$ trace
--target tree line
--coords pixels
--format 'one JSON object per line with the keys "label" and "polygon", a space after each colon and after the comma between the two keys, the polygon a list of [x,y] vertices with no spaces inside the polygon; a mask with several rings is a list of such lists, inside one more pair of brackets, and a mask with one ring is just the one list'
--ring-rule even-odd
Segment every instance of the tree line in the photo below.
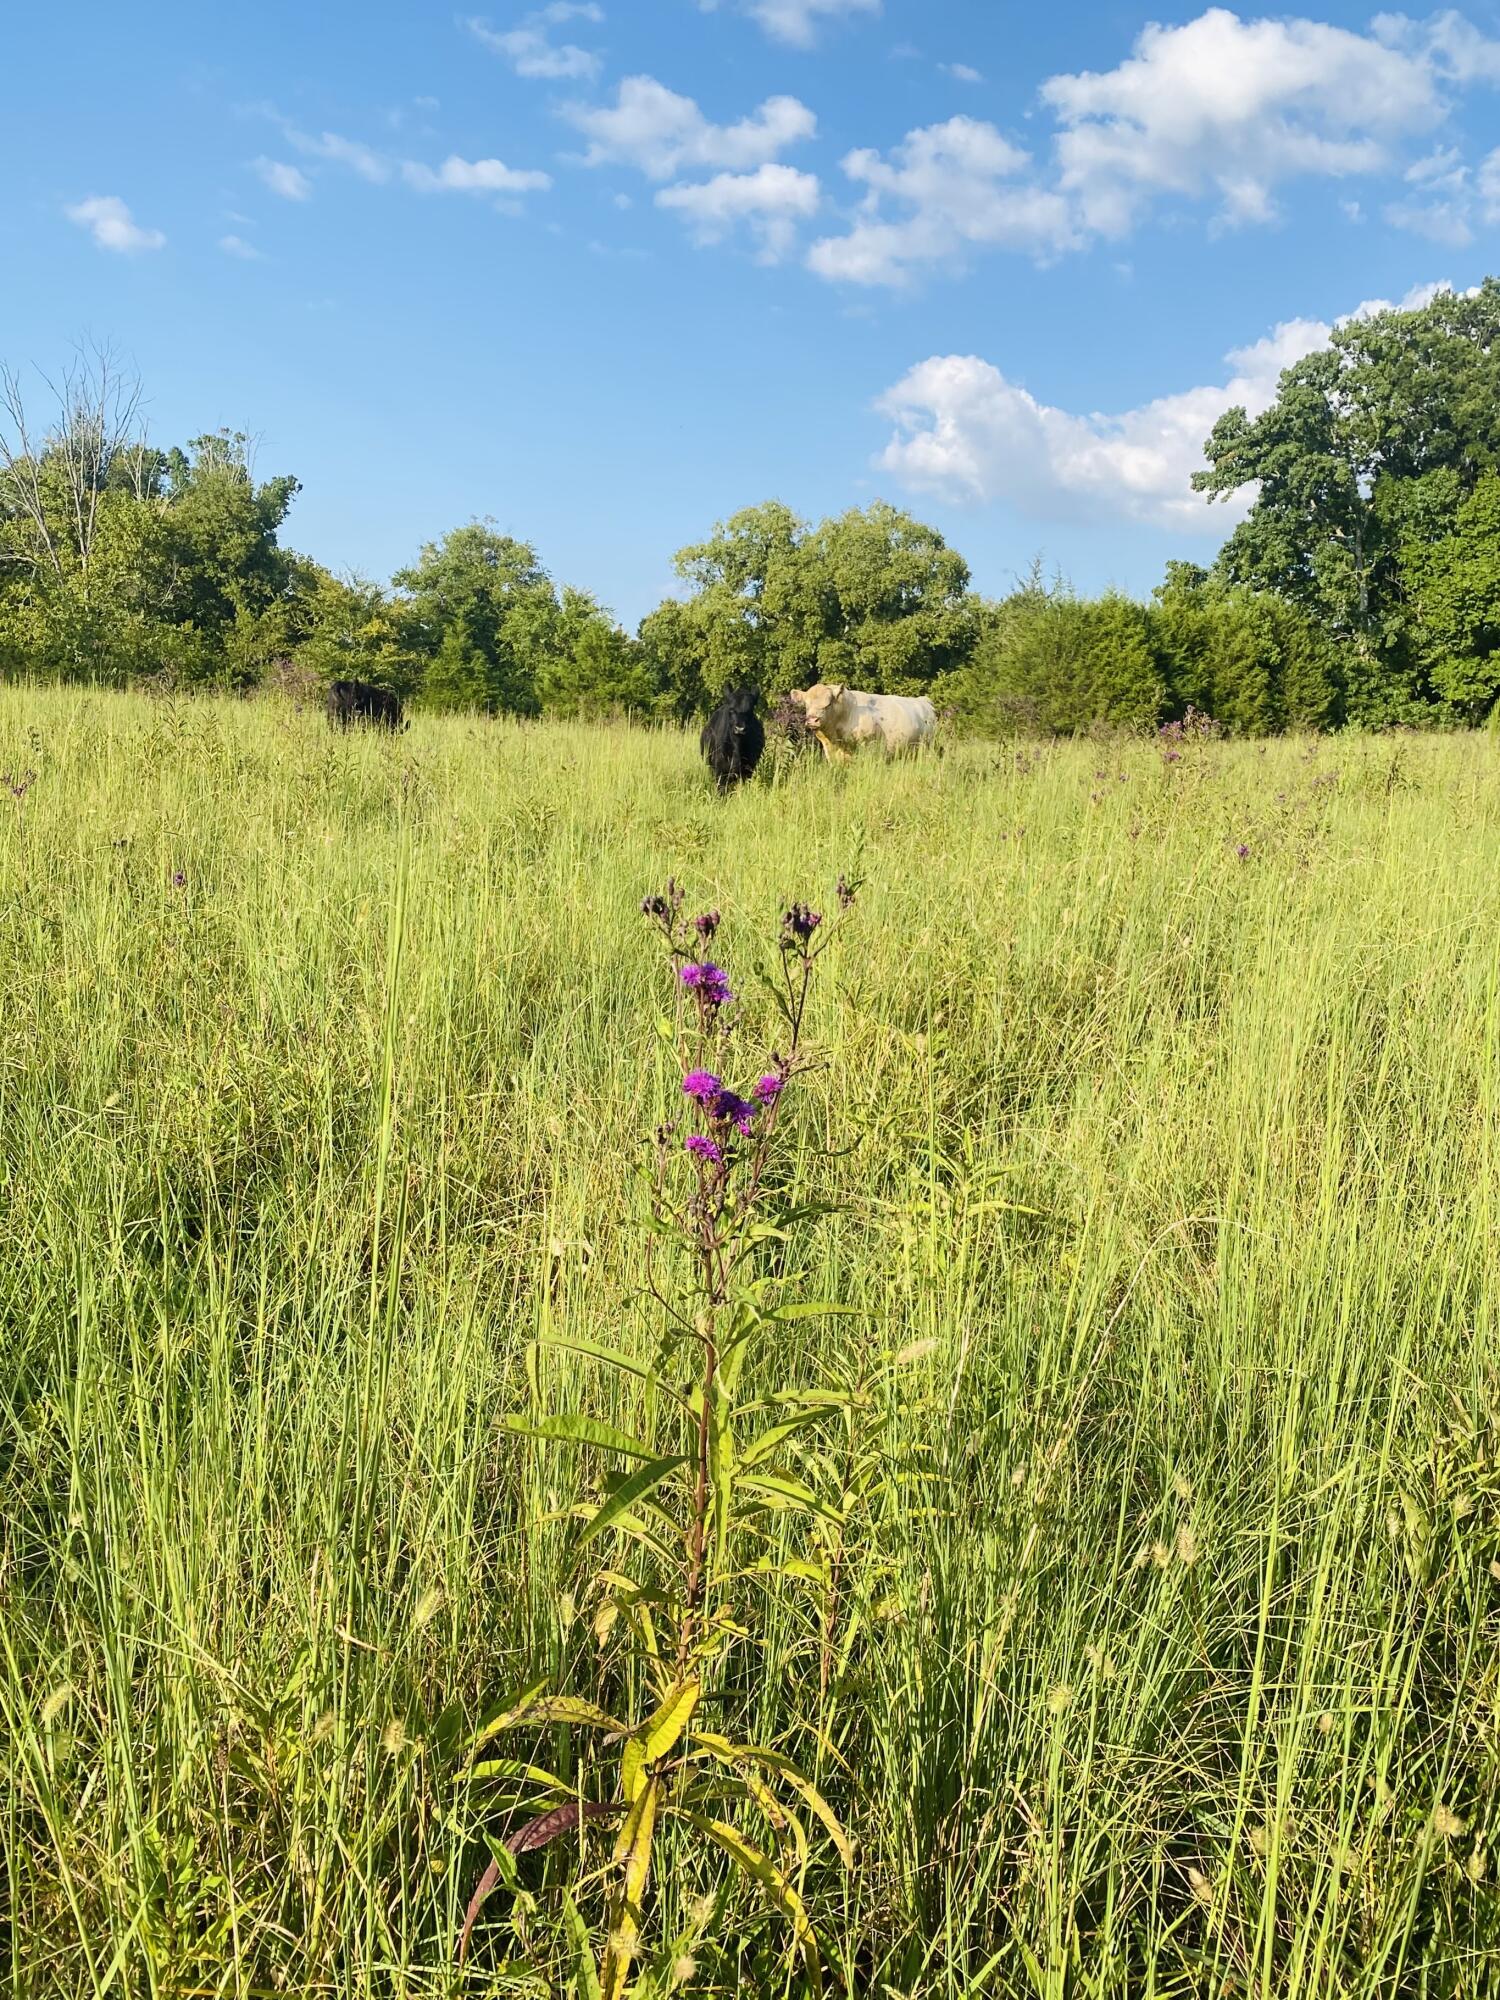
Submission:
{"label": "tree line", "polygon": [[821,678],[883,692],[926,693],[976,733],[1070,733],[1096,725],[1151,727],[1198,710],[1238,735],[1355,724],[1471,724],[1496,711],[1500,670],[1500,283],[1488,279],[1475,293],[1344,323],[1325,348],[1285,370],[1273,405],[1259,418],[1233,408],[1213,428],[1195,484],[1212,498],[1253,489],[1253,503],[1210,568],[1174,561],[1148,604],[1112,591],[1090,599],[1035,569],[1002,599],[974,592],[967,564],[936,530],[883,501],[810,525],[777,501],[744,510],[674,557],[681,588],[627,633],[590,592],[554,582],[530,545],[474,521],[429,544],[386,587],[333,573],[280,540],[299,483],[289,475],[259,480],[245,435],[216,430],[167,450],[145,442],[135,387],[100,353],[83,357],[57,386],[46,425],[32,424],[16,377],[4,376],[0,448],[0,676],[249,689],[273,681],[370,680],[425,708],[533,716],[625,715],[684,720],[705,712],[728,686],[752,683],[769,701]]}

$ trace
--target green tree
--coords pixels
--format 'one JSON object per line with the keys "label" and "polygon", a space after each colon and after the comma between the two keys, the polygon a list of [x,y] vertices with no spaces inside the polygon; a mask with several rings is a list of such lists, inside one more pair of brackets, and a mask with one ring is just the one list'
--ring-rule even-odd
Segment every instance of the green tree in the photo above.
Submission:
{"label": "green tree", "polygon": [[692,687],[699,707],[710,705],[730,686],[749,682],[771,697],[820,679],[840,680],[874,691],[916,691],[957,670],[973,647],[977,626],[967,566],[937,532],[885,503],[850,510],[813,528],[777,501],[734,514],[705,542],[679,550],[674,565],[692,595],[674,611],[670,601],[643,623],[641,637],[659,663],[661,683],[676,699]]}
{"label": "green tree", "polygon": [[1217,567],[1224,580],[1276,593],[1304,610],[1347,646],[1345,701],[1351,718],[1364,721],[1419,720],[1437,696],[1424,671],[1427,651],[1410,598],[1403,549],[1450,534],[1464,497],[1500,459],[1500,284],[1488,279],[1471,297],[1442,292],[1425,307],[1346,321],[1335,329],[1329,345],[1284,370],[1273,405],[1254,420],[1239,406],[1220,418],[1204,447],[1210,465],[1194,479],[1199,490],[1223,497],[1256,483],[1256,501],[1225,543]]}
{"label": "green tree", "polygon": [[1457,508],[1451,532],[1434,540],[1412,539],[1401,550],[1402,581],[1420,627],[1432,689],[1458,719],[1477,721],[1494,708],[1500,695],[1500,477],[1487,473]]}
{"label": "green tree", "polygon": [[397,573],[393,582],[406,594],[413,642],[432,664],[423,682],[423,699],[435,705],[478,707],[489,712],[534,715],[539,711],[537,676],[555,650],[559,607],[554,587],[530,545],[497,533],[485,523],[473,522],[424,547],[417,563]]}

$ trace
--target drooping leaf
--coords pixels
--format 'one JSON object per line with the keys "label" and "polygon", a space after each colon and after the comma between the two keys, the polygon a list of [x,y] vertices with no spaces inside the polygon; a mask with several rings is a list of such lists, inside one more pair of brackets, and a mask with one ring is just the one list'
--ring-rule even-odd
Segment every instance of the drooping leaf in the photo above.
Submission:
{"label": "drooping leaf", "polygon": [[622,1736],[629,1733],[626,1726],[598,1706],[580,1698],[566,1695],[542,1695],[539,1689],[533,1691],[532,1698],[508,1708],[481,1726],[472,1739],[471,1749],[476,1749],[495,1735],[511,1728],[553,1722],[599,1728]]}
{"label": "drooping leaf", "polygon": [[655,1763],[670,1753],[683,1734],[696,1708],[701,1692],[700,1682],[688,1677],[670,1690],[643,1726],[644,1754],[648,1763]]}
{"label": "drooping leaf", "polygon": [[803,1483],[769,1473],[740,1480],[741,1491],[756,1494],[764,1504],[780,1511],[792,1511],[815,1514],[836,1525],[842,1525],[841,1515]]}
{"label": "drooping leaf", "polygon": [[620,2000],[626,1987],[640,1929],[642,1903],[648,1877],[660,1791],[658,1779],[650,1776],[628,1813],[615,1848],[615,1861],[624,1865],[624,1881],[618,1897],[611,1905],[611,1925],[600,1984],[600,2000]]}
{"label": "drooping leaf", "polygon": [[676,1393],[661,1378],[653,1366],[610,1346],[575,1335],[550,1334],[539,1342],[542,1347],[578,1354],[632,1375],[657,1387],[672,1395]]}
{"label": "drooping leaf", "polygon": [[773,1906],[787,1919],[802,1950],[809,1970],[820,1983],[821,1960],[816,1935],[797,1892],[771,1859],[748,1841],[729,1823],[705,1816],[682,1806],[671,1810],[721,1848],[743,1875],[760,1887]]}
{"label": "drooping leaf", "polygon": [[677,1454],[650,1460],[621,1481],[598,1508],[585,1527],[578,1544],[580,1549],[613,1525],[642,1499],[653,1493],[674,1472],[689,1461],[685,1455]]}
{"label": "drooping leaf", "polygon": [[654,1458],[657,1454],[653,1448],[601,1421],[578,1414],[564,1413],[536,1421],[513,1415],[506,1418],[506,1428],[516,1434],[544,1441],[584,1444],[646,1460]]}
{"label": "drooping leaf", "polygon": [[755,1764],[777,1775],[802,1798],[827,1831],[846,1869],[852,1870],[854,1861],[852,1845],[840,1822],[822,1794],[793,1761],[782,1753],[758,1746],[737,1744],[715,1732],[695,1731],[691,1740],[722,1762],[739,1767]]}

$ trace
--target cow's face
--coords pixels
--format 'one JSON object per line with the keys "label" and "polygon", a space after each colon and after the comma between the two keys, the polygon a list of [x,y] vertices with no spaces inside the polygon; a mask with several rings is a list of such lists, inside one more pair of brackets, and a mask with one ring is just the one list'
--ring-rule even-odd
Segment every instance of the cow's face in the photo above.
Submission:
{"label": "cow's face", "polygon": [[806,715],[808,727],[817,734],[831,724],[845,691],[844,685],[820,683],[800,693],[797,697]]}

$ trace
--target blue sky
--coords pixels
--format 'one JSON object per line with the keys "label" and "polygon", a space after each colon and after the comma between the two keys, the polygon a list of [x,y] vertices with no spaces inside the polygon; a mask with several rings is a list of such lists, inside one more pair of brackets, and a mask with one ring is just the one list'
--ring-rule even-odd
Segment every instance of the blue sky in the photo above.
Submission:
{"label": "blue sky", "polygon": [[1291,15],[932,0],[570,0],[473,14],[420,4],[156,5],[27,9],[6,30],[14,89],[4,112],[6,206],[0,216],[0,359],[55,368],[80,334],[113,343],[144,378],[152,435],[164,442],[224,424],[255,434],[259,470],[302,479],[286,538],[330,565],[383,578],[444,530],[479,515],[533,542],[555,577],[590,587],[631,624],[672,586],[671,552],[738,507],[776,496],[810,517],[882,496],[915,508],[968,556],[980,587],[1001,591],[1036,552],[1081,584],[1149,591],[1169,554],[1209,557],[1232,515],[1196,501],[1186,485],[1203,434],[1228,401],[1265,402],[1279,366],[1321,341],[1338,316],[1500,269],[1500,12],[1379,15],[1344,6]]}

